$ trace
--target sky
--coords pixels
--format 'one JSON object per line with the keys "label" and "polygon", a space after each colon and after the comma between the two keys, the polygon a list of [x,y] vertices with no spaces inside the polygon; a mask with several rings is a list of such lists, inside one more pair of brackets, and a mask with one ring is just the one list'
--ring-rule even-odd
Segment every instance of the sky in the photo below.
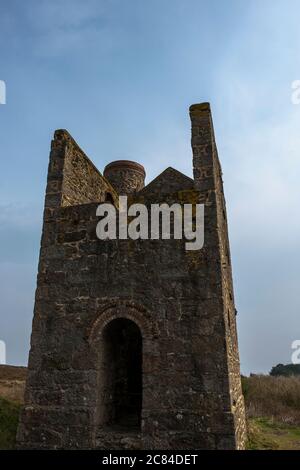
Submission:
{"label": "sky", "polygon": [[217,0],[84,0],[0,0],[0,79],[6,83],[6,105],[0,105],[0,339],[6,342],[8,364],[25,365],[28,357],[47,168],[51,138],[55,129],[66,128],[101,171],[108,162],[117,159],[130,159],[142,163],[146,169],[148,182],[170,165],[192,177],[192,162],[188,108],[190,104],[209,100],[211,104],[219,155],[222,164],[228,215],[238,326],[241,369],[244,374],[268,372],[274,364],[291,362],[292,342],[300,338],[299,253],[300,226],[299,213],[300,191],[300,105],[291,103],[292,83],[300,78],[300,4],[298,0],[228,0],[224,2]]}

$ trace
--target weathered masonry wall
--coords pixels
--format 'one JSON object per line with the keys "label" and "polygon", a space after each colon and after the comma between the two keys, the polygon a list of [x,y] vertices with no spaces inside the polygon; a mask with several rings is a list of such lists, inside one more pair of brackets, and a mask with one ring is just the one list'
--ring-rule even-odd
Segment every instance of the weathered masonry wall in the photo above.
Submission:
{"label": "weathered masonry wall", "polygon": [[106,178],[112,185],[120,195],[126,195],[138,192],[144,187],[145,173],[144,168],[138,163],[126,160],[118,160],[107,165],[104,170],[104,174]]}
{"label": "weathered masonry wall", "polygon": [[66,130],[57,130],[54,135],[51,147],[46,194],[46,207],[54,207],[75,205],[93,202],[101,202],[105,201],[107,194],[111,194],[113,199],[117,197],[116,193],[110,184],[101,174],[94,165],[84,153]]}
{"label": "weathered masonry wall", "polygon": [[[100,174],[78,170],[87,164],[84,156],[74,160],[68,154],[68,141],[64,130],[61,138],[58,133],[52,145],[36,295],[26,395],[18,432],[18,446],[22,448],[179,449],[243,449],[245,440],[245,417],[240,382],[234,303],[225,207],[219,163],[216,151],[209,107],[205,104],[191,107],[194,180],[169,168],[145,188],[130,195],[129,203],[142,202],[149,207],[151,203],[205,203],[205,243],[201,251],[185,251],[185,240],[97,240],[96,233],[98,198],[111,189],[108,183]],[[129,319],[136,324],[142,336],[142,397],[141,426],[136,428],[111,426],[104,407],[111,409],[109,363],[113,356],[107,349],[106,329],[115,319]],[[72,192],[77,180],[85,175],[88,181],[99,179],[100,189],[87,190],[86,182],[82,182],[82,192]],[[61,181],[63,185],[52,186],[49,193],[49,181]]]}
{"label": "weathered masonry wall", "polygon": [[191,141],[193,153],[193,159],[195,186],[204,191],[212,191],[215,193],[217,213],[217,224],[218,242],[220,253],[221,275],[222,285],[223,311],[227,352],[228,358],[228,372],[230,388],[231,406],[234,415],[236,440],[238,449],[243,447],[246,437],[244,402],[241,385],[236,322],[236,311],[234,302],[234,298],[230,252],[228,233],[226,209],[222,178],[222,172],[216,145],[210,108],[209,103],[205,103],[190,107],[190,114],[192,125],[192,137]]}

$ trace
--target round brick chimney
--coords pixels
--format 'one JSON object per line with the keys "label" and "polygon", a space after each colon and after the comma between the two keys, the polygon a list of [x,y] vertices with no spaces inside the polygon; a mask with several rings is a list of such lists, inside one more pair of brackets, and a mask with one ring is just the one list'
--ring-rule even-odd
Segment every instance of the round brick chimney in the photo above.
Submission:
{"label": "round brick chimney", "polygon": [[140,190],[144,187],[145,173],[144,167],[140,164],[132,161],[126,160],[118,160],[110,163],[105,167],[104,172],[104,176],[112,185],[118,193],[120,195],[128,195],[132,193],[136,192]]}

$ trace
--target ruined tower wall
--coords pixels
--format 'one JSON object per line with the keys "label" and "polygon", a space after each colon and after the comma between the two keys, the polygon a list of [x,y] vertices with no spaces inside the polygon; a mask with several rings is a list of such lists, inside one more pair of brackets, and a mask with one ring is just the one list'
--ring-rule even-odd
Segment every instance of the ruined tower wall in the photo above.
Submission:
{"label": "ruined tower wall", "polygon": [[91,202],[104,202],[107,193],[111,194],[113,199],[117,198],[115,191],[110,184],[102,175],[81,149],[68,132],[64,130],[57,130],[54,135],[51,147],[46,194],[46,207],[56,207],[90,203]]}
{"label": "ruined tower wall", "polygon": [[[76,442],[80,441],[83,448],[90,444],[90,431],[84,432],[91,425],[90,410],[94,405],[92,400],[87,408],[84,398],[87,386],[92,387],[94,378],[92,371],[74,368],[66,359],[71,351],[75,351],[77,331],[70,315],[71,322],[65,319],[67,302],[74,302],[77,297],[83,298],[88,289],[84,287],[84,273],[82,273],[82,287],[70,286],[67,273],[73,259],[71,271],[76,267],[76,259],[80,257],[77,246],[80,239],[86,234],[89,220],[85,216],[90,203],[94,201],[93,217],[99,202],[105,201],[107,193],[111,194],[114,201],[118,198],[114,190],[80,148],[68,132],[64,130],[56,130],[51,145],[48,172],[40,253],[29,359],[29,370],[25,393],[25,403],[35,405],[23,408],[18,435],[19,442],[31,448],[39,448],[76,447]],[[89,253],[82,252],[81,256],[87,256],[84,265],[89,263]],[[71,214],[72,226],[67,223]],[[74,214],[73,207],[78,208]],[[80,231],[83,223],[84,230]]]}
{"label": "ruined tower wall", "polygon": [[[223,266],[226,241],[226,226],[221,222],[220,175],[212,141],[212,129],[207,118],[207,106],[191,109],[195,179],[195,188],[190,179],[167,170],[164,176],[138,193],[130,196],[130,203],[141,202],[149,206],[153,203],[205,203],[205,246],[199,251],[185,251],[185,240],[98,240],[96,236],[96,202],[72,205],[63,205],[64,176],[77,174],[77,158],[69,161],[76,166],[64,173],[65,139],[55,138],[51,151],[48,181],[61,181],[56,193],[47,192],[37,286],[26,395],[18,432],[18,446],[24,448],[107,448],[186,449],[225,449],[244,448],[243,406],[238,375],[237,343],[234,339],[235,323],[233,310],[231,328],[227,322],[227,307],[233,309],[233,303],[229,305],[228,294],[232,292],[231,275]],[[132,319],[139,326],[143,339],[143,400],[141,429],[134,436],[129,432],[117,433],[102,426],[97,417],[104,400],[98,393],[104,368],[101,364],[103,327],[117,317]],[[162,182],[173,174],[172,184]]]}
{"label": "ruined tower wall", "polygon": [[[101,241],[95,238],[96,221],[96,204],[57,208],[46,221],[48,235],[44,238],[41,253],[25,406],[19,430],[19,446],[35,448],[74,448],[79,447],[122,448],[122,438],[95,427],[95,411],[98,405],[96,396],[99,359],[97,353],[100,347],[89,340],[94,327],[111,310],[111,320],[118,311],[122,317],[129,313],[140,325],[151,324],[150,331],[143,340],[143,392],[142,431],[132,445],[144,448],[211,448],[235,448],[234,427],[228,384],[226,342],[220,316],[223,306],[219,293],[221,287],[218,281],[218,256],[215,251],[216,236],[212,234],[203,253],[186,252],[182,240],[135,241],[131,240]],[[198,192],[187,191],[180,194],[181,202],[197,201]],[[170,204],[178,200],[179,194],[163,197]]]}
{"label": "ruined tower wall", "polygon": [[231,263],[226,208],[222,178],[222,172],[216,145],[210,107],[208,103],[191,106],[190,111],[192,126],[192,143],[195,186],[204,194],[214,194],[213,198],[216,211],[215,215],[219,249],[222,289],[224,333],[225,333],[227,353],[227,361],[231,406],[234,417],[237,448],[243,448],[246,437],[246,427],[244,403],[241,384],[236,321],[236,310],[234,302],[234,298]]}

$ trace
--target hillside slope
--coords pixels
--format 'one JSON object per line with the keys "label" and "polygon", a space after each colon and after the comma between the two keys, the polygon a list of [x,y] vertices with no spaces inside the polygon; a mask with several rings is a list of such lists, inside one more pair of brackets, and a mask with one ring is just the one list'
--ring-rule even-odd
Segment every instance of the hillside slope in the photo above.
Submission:
{"label": "hillside slope", "polygon": [[26,377],[27,373],[27,367],[19,367],[4,365],[0,365],[0,449],[13,449],[15,446],[15,441],[20,409],[23,402]]}
{"label": "hillside slope", "polygon": [[5,365],[0,365],[0,397],[14,402],[21,403],[23,402],[24,393],[27,371],[27,367],[20,367]]}

